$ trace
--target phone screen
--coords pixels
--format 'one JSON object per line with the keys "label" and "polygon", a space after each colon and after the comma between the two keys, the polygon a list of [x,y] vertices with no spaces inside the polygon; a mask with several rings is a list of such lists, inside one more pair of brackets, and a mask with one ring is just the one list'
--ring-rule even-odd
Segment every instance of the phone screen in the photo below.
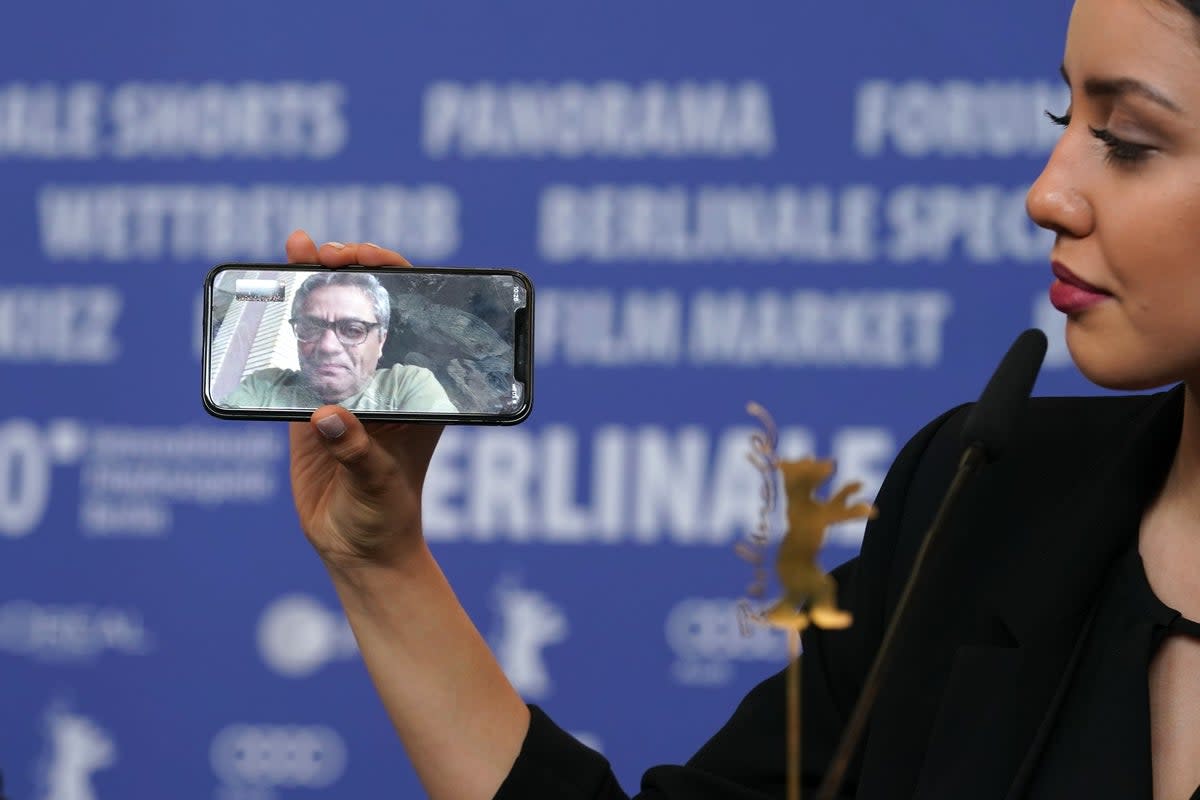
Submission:
{"label": "phone screen", "polygon": [[309,265],[226,265],[215,268],[206,280],[203,395],[206,408],[215,416],[233,418],[301,419],[323,404],[339,403],[364,418],[422,421],[509,424],[523,420],[532,403],[532,284],[518,271],[433,268],[373,269],[354,267],[331,270]]}

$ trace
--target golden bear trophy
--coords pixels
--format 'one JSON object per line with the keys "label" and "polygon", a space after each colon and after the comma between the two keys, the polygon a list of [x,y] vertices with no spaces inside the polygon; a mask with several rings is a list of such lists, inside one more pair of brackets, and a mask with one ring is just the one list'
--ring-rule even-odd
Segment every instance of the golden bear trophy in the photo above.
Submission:
{"label": "golden bear trophy", "polygon": [[748,591],[752,598],[765,597],[768,584],[766,564],[772,518],[778,495],[775,484],[780,476],[786,501],[786,528],[776,551],[775,573],[783,595],[761,611],[745,601],[740,608],[743,631],[748,621],[786,630],[789,648],[787,676],[787,800],[800,799],[800,634],[809,624],[819,628],[844,629],[852,623],[851,614],[837,607],[835,580],[821,569],[817,559],[828,526],[850,520],[875,517],[876,509],[868,502],[848,503],[849,497],[861,489],[861,482],[847,483],[824,502],[814,493],[831,477],[836,467],[833,462],[809,457],[791,461],[781,461],[776,450],[779,434],[772,418],[762,406],[751,402],[746,409],[763,425],[752,437],[750,459],[762,477],[759,523],[755,531],[735,548],[739,555],[755,566],[755,579]]}

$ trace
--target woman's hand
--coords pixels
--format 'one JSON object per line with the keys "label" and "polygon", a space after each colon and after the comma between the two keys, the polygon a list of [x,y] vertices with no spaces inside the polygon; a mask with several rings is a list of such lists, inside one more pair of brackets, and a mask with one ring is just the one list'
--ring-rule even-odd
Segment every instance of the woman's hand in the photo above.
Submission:
{"label": "woman's hand", "polygon": [[[447,582],[422,536],[420,506],[423,483],[442,425],[361,423],[347,409],[334,405],[316,409],[309,422],[291,424],[291,476],[295,502],[305,534],[326,563],[369,674],[430,798],[437,800],[473,800],[494,797],[519,756],[531,716]],[[287,241],[288,260],[334,267],[356,264],[377,267],[409,264],[400,254],[365,244],[315,246],[305,232],[295,231]]]}
{"label": "woman's hand", "polygon": [[[331,404],[315,410],[309,422],[290,424],[291,480],[300,523],[306,535],[328,567],[340,569],[366,564],[399,564],[414,551],[422,549],[420,500],[427,467],[443,427],[439,425],[396,423],[361,423],[349,410]],[[318,263],[329,268],[356,264],[375,267],[405,267],[411,264],[398,253],[369,244],[327,243],[318,248],[306,233],[295,230],[286,243],[288,263]]]}

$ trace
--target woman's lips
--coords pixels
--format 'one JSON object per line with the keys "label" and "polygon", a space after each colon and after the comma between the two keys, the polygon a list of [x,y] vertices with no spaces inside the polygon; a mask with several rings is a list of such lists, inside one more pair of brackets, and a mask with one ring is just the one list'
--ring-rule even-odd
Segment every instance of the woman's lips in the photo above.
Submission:
{"label": "woman's lips", "polygon": [[1052,262],[1052,270],[1056,279],[1050,286],[1049,294],[1052,305],[1061,312],[1071,314],[1080,312],[1112,297],[1111,293],[1090,284],[1080,278],[1059,262]]}

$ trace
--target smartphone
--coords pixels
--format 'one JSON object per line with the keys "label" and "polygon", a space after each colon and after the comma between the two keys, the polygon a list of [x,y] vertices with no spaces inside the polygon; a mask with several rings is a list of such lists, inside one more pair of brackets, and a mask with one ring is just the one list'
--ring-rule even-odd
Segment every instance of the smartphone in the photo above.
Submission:
{"label": "smartphone", "polygon": [[339,403],[364,420],[508,425],[523,421],[532,409],[532,363],[533,285],[525,274],[512,269],[323,267],[316,265],[226,264],[212,268],[205,281],[202,362],[202,399],[207,412],[222,419],[306,420],[317,407]]}

